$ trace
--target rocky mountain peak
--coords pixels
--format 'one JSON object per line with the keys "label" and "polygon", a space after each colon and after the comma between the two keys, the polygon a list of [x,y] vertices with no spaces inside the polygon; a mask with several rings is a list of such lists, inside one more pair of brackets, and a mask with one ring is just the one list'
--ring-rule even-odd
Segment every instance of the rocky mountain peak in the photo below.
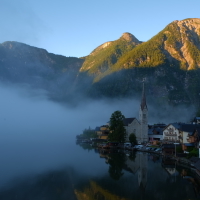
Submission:
{"label": "rocky mountain peak", "polygon": [[[180,26],[183,27],[183,25],[186,29],[186,27],[191,30],[197,32],[199,32],[200,24],[200,19],[196,18],[191,18],[187,19],[179,21],[177,20],[173,22],[176,23],[180,28]],[[197,30],[197,31],[195,30],[196,28]]]}
{"label": "rocky mountain peak", "polygon": [[133,35],[130,33],[126,32],[122,34],[121,39],[125,39],[126,41],[135,43],[136,44],[140,44],[141,42]]}
{"label": "rocky mountain peak", "polygon": [[191,70],[192,69],[199,68],[200,66],[199,55],[200,57],[200,19],[196,18],[187,18],[189,19],[179,20],[175,20],[167,27],[172,28],[165,31],[166,36],[171,38],[171,39],[167,41],[173,41],[174,39],[174,42],[165,42],[165,49],[169,52],[171,56],[182,63],[182,68],[185,69]]}

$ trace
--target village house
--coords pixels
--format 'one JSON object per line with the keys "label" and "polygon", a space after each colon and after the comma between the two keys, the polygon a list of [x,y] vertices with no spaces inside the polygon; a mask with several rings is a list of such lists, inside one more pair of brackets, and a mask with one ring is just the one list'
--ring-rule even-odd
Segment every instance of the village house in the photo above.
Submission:
{"label": "village house", "polygon": [[95,128],[95,132],[97,135],[99,139],[103,139],[107,140],[108,138],[109,130],[109,126],[107,125],[103,125],[99,127],[97,127]]}
{"label": "village house", "polygon": [[148,133],[149,141],[153,143],[153,144],[157,144],[158,142],[163,140],[163,132],[164,128],[168,125],[164,124],[155,124],[153,125],[148,125]]}
{"label": "village house", "polygon": [[167,125],[163,130],[163,142],[170,143],[180,142],[179,134],[179,130],[181,125],[180,123],[174,123]]}
{"label": "village house", "polygon": [[182,146],[182,150],[187,151],[188,148],[193,147],[197,147],[198,149],[200,134],[200,124],[194,124],[176,123],[172,123],[165,127],[163,131],[163,142],[170,143],[180,143]]}
{"label": "village house", "polygon": [[190,147],[194,147],[198,148],[199,139],[200,133],[200,124],[182,124],[179,130],[180,136],[179,135],[180,141],[180,142],[182,145],[182,149],[185,151],[187,151],[187,148]]}

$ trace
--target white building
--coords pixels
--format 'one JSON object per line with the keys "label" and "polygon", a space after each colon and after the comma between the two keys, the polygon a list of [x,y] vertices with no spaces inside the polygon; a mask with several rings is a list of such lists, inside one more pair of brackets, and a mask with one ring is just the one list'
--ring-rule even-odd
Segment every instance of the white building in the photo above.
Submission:
{"label": "white building", "polygon": [[140,134],[140,128],[141,124],[139,122],[136,118],[125,118],[123,121],[124,127],[126,131],[126,141],[129,141],[129,137],[131,133],[134,133],[136,136],[136,138],[139,138]]}
{"label": "white building", "polygon": [[144,84],[143,82],[143,86],[142,97],[139,112],[139,120],[138,120],[135,118],[125,118],[124,121],[124,128],[125,126],[127,136],[126,141],[129,141],[129,137],[131,133],[134,133],[138,142],[146,142],[149,140],[148,137],[148,111],[146,101],[146,97],[144,88]]}
{"label": "white building", "polygon": [[176,123],[171,123],[173,124],[170,124],[164,128],[163,133],[163,141],[170,142],[180,142],[179,132],[180,124]]}

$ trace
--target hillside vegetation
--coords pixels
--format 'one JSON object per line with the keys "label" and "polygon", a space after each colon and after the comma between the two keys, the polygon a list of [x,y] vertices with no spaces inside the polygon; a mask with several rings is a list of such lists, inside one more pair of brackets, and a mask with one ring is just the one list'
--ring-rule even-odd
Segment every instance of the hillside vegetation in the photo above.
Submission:
{"label": "hillside vegetation", "polygon": [[[85,61],[83,65],[85,69],[89,69],[88,72],[96,72],[94,79],[94,83],[98,81],[104,77],[114,72],[118,71],[122,69],[128,69],[136,67],[156,67],[168,64],[168,65],[173,64],[184,70],[192,70],[200,68],[200,19],[188,19],[180,21],[175,21],[171,23],[165,28],[155,36],[148,41],[136,46],[120,55],[118,58],[117,62],[113,62],[110,65],[105,56],[102,58],[102,51],[99,51],[97,56],[88,55],[87,62]],[[107,63],[107,65],[98,65],[96,59],[101,61],[101,63]],[[100,70],[103,68],[105,70]],[[104,68],[102,67],[107,66]],[[95,63],[95,65],[92,64]]]}
{"label": "hillside vegetation", "polygon": [[[118,57],[117,61],[110,64],[110,60],[106,59],[106,55],[110,55],[103,49],[99,49],[95,52],[95,56],[91,54],[89,55],[83,65],[84,67],[84,72],[88,73],[89,76],[93,75],[93,84],[88,92],[90,96],[97,97],[103,96],[110,97],[119,97],[130,96],[139,94],[141,87],[141,81],[145,78],[148,91],[147,94],[153,99],[162,103],[169,103],[178,104],[182,103],[199,105],[200,103],[199,99],[200,89],[199,83],[200,77],[200,19],[187,19],[180,21],[174,21],[168,25],[161,31],[147,42],[139,43],[131,48],[127,49]],[[98,60],[101,60],[101,65],[98,65]],[[83,66],[80,71],[80,74],[82,72]],[[115,41],[119,42],[121,39]]]}
{"label": "hillside vegetation", "polygon": [[87,56],[83,58],[67,57],[50,53],[43,49],[16,42],[5,42],[0,45],[0,80],[13,83],[28,84],[32,87],[46,90],[51,98],[61,101],[69,101],[74,102],[81,101],[83,96],[97,99],[102,98],[116,98],[135,97],[141,94],[141,87],[143,79],[145,80],[147,98],[152,100],[156,104],[170,104],[177,105],[181,104],[194,105],[200,107],[200,19],[192,18],[179,21],[177,20],[168,25],[156,35],[146,42],[139,41],[136,37],[129,33],[125,33],[117,40],[106,42],[96,48]]}
{"label": "hillside vegetation", "polygon": [[83,72],[87,71],[89,75],[93,75],[95,76],[100,74],[104,72],[110,68],[112,66],[116,64],[121,57],[122,56],[133,49],[134,48],[139,44],[142,43],[131,34],[129,33],[124,33],[119,39],[111,42],[107,42],[103,44],[98,47],[88,56],[86,58],[79,72]]}

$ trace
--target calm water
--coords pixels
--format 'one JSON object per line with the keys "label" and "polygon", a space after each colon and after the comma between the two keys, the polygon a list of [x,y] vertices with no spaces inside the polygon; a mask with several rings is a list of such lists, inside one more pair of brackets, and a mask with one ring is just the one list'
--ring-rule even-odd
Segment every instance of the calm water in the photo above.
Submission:
{"label": "calm water", "polygon": [[[0,200],[109,200],[142,199],[161,199],[165,200],[174,199],[198,199],[200,190],[198,181],[194,178],[192,173],[187,169],[182,168],[171,162],[152,155],[140,153],[114,152],[100,152],[89,145],[84,145],[80,146],[75,143],[75,135],[82,133],[82,129],[88,125],[95,127],[98,124],[102,124],[109,119],[111,113],[116,110],[123,107],[118,102],[113,105],[105,103],[88,103],[74,107],[58,104],[48,100],[42,92],[30,92],[25,89],[6,87],[0,85],[0,91],[1,95],[0,102],[0,188]],[[120,103],[127,108],[127,103],[123,102]]]}
{"label": "calm water", "polygon": [[[165,200],[174,199],[200,199],[200,187],[199,183],[189,169],[185,169],[168,160],[163,160],[158,156],[146,153],[139,152],[135,153],[111,151],[101,151],[94,149],[89,145],[85,144],[81,146],[74,143],[66,143],[60,141],[59,145],[45,144],[45,150],[41,144],[37,144],[37,148],[33,151],[31,145],[19,144],[15,149],[9,150],[8,146],[1,146],[1,150],[3,150],[4,154],[1,152],[2,159],[0,168],[1,178],[0,182],[1,186],[0,195],[0,200],[46,200],[62,200],[66,199],[73,200],[80,199],[88,200],[92,199],[103,200],[148,199],[146,200],[161,199]],[[6,152],[7,157],[3,156]]]}

